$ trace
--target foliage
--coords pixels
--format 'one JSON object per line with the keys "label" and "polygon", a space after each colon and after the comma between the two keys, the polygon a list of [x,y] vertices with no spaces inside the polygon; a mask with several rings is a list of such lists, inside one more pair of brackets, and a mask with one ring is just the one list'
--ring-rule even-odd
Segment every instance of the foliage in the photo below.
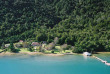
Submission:
{"label": "foliage", "polygon": [[70,50],[72,46],[71,45],[67,45],[66,49],[69,50]]}
{"label": "foliage", "polygon": [[67,44],[63,44],[61,47],[62,50],[64,50],[64,53],[67,48]]}
{"label": "foliage", "polygon": [[54,50],[52,50],[51,53],[54,53]]}
{"label": "foliage", "polygon": [[[39,52],[42,52],[42,46],[40,44],[39,48]],[[36,50],[35,49],[35,51],[36,51]]]}
{"label": "foliage", "polygon": [[55,43],[53,42],[51,43],[49,43],[48,48],[48,50],[51,50],[55,48]]}
{"label": "foliage", "polygon": [[1,48],[1,49],[5,49],[5,45],[3,41]]}
{"label": "foliage", "polygon": [[12,42],[11,41],[9,48],[11,52],[16,52],[16,50]]}
{"label": "foliage", "polygon": [[75,49],[71,51],[74,53],[82,53],[84,50],[80,48],[75,48]]}
{"label": "foliage", "polygon": [[45,53],[45,50],[43,48],[41,52]]}
{"label": "foliage", "polygon": [[28,51],[33,52],[34,51],[32,47],[30,46],[28,49]]}
{"label": "foliage", "polygon": [[22,44],[21,44],[18,43],[14,45],[18,48],[24,47],[22,45]]}
{"label": "foliage", "polygon": [[9,43],[11,39],[13,42],[17,42],[20,40],[31,40],[40,42],[41,41],[47,41],[48,43],[55,42],[56,45],[57,41],[54,41],[54,37],[58,37],[58,45],[59,43],[60,45],[65,44],[71,45],[76,47],[76,51],[78,52],[82,52],[86,50],[89,51],[110,51],[110,0],[1,0],[0,3],[0,44],[1,46],[3,42],[5,43]]}
{"label": "foliage", "polygon": [[59,40],[58,37],[55,37],[54,41],[55,45],[57,44]]}
{"label": "foliage", "polygon": [[23,48],[27,48],[30,47],[29,43],[27,42],[23,42],[22,46],[23,44]]}

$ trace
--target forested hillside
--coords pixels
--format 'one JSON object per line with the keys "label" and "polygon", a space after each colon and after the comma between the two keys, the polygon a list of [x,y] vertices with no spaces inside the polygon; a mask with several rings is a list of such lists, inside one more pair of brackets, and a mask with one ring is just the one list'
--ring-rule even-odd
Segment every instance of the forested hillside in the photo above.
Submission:
{"label": "forested hillside", "polygon": [[0,0],[0,44],[4,43],[8,43],[11,41],[15,42],[21,40],[28,40],[43,41],[52,42],[55,37],[58,37],[59,39],[59,44],[62,44],[67,43],[67,44],[75,46],[76,50],[77,48],[76,52],[80,52],[87,49],[87,50],[106,51],[110,51],[110,0]]}

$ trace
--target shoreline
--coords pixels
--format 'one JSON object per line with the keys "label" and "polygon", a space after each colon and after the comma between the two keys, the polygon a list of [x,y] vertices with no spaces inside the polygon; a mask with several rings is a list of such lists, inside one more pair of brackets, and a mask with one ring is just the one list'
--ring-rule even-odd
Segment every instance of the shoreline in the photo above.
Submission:
{"label": "shoreline", "polygon": [[[19,52],[19,53],[12,53],[12,52],[2,52],[2,53],[0,53],[0,56],[11,56],[11,55],[25,55],[26,54],[26,55],[64,56],[64,55],[73,55],[78,53],[63,54],[62,52],[61,54],[52,54],[51,52],[50,54],[46,54],[41,52]],[[110,54],[110,52],[97,52],[95,54]],[[78,55],[80,55],[78,54]],[[93,55],[94,55],[94,54]]]}
{"label": "shoreline", "polygon": [[110,54],[110,52],[98,52],[95,54]]}
{"label": "shoreline", "polygon": [[1,54],[0,52],[0,56],[6,56],[19,55],[39,55],[52,56],[63,56],[65,54],[47,54],[40,52],[21,52],[17,53],[7,52],[2,52]]}

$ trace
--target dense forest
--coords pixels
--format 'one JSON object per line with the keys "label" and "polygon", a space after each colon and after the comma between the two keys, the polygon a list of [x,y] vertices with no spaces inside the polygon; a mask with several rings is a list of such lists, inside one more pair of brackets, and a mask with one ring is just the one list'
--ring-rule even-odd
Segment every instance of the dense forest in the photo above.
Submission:
{"label": "dense forest", "polygon": [[66,43],[66,44],[74,46],[76,50],[76,52],[81,52],[85,50],[106,51],[110,51],[110,0],[0,0],[0,45],[3,43],[8,43],[11,41],[16,42],[20,40],[32,40],[40,42],[41,41],[47,41],[48,43],[52,42],[55,37],[58,37],[59,39],[59,44],[63,44]]}

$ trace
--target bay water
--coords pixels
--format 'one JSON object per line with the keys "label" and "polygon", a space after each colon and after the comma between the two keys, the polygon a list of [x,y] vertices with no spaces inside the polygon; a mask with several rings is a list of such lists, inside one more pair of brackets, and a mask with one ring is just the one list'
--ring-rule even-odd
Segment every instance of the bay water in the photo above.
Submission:
{"label": "bay water", "polygon": [[[36,55],[22,55],[16,56],[18,55],[15,55],[11,56],[1,56],[0,59],[0,74],[110,74],[110,67],[101,62],[96,59],[92,57],[88,57],[80,55],[73,55],[57,56],[52,56]],[[109,58],[110,56],[106,56],[105,60],[106,58],[109,62],[110,61]]]}

